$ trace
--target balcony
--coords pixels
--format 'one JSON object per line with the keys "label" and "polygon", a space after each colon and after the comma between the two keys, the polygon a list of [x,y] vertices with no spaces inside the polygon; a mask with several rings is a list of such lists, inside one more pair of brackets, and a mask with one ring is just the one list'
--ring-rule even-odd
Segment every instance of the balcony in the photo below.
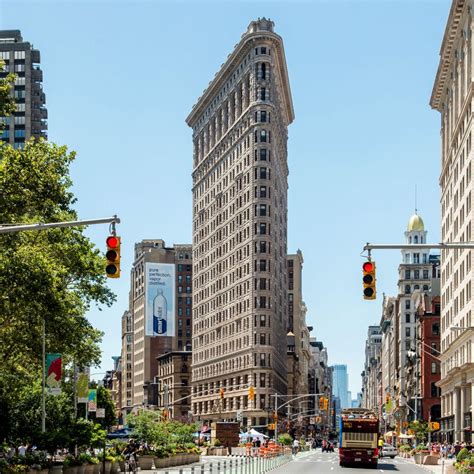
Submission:
{"label": "balcony", "polygon": [[38,67],[34,67],[32,70],[31,76],[33,81],[38,82],[42,82],[43,80],[43,74],[42,70]]}

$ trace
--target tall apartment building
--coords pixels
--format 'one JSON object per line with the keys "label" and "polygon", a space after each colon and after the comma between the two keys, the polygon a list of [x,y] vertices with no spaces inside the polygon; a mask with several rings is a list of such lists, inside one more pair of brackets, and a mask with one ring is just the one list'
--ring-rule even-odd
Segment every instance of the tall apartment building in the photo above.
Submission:
{"label": "tall apartment building", "polygon": [[28,42],[24,41],[19,30],[1,30],[0,35],[0,58],[5,62],[4,71],[0,73],[0,77],[4,77],[11,72],[17,76],[14,84],[13,91],[17,107],[16,111],[12,116],[1,118],[6,125],[0,136],[1,140],[8,143],[16,148],[23,148],[25,141],[32,137],[39,138],[47,138],[47,110],[45,106],[45,95],[42,89],[43,73],[40,67],[40,52]]}
{"label": "tall apartment building", "polygon": [[128,310],[123,313],[121,320],[121,367],[122,371],[120,388],[121,392],[121,403],[120,410],[122,415],[122,419],[125,420],[127,415],[131,412],[133,405],[133,326],[132,313]]}
{"label": "tall apartment building", "polygon": [[[122,331],[130,329],[126,322],[131,322],[133,347],[132,351],[131,372],[132,382],[130,395],[127,374],[123,379],[126,386],[126,397],[122,400],[128,404],[131,396],[131,407],[157,406],[159,389],[157,357],[171,351],[192,351],[192,245],[175,245],[167,248],[162,239],[149,239],[135,244],[135,257],[131,273],[131,288],[129,296],[129,311],[124,314],[125,320],[122,324]],[[127,372],[129,367],[127,337],[122,345],[122,360]],[[128,354],[123,353],[124,343]],[[126,337],[130,334],[127,330]]]}
{"label": "tall apartment building", "polygon": [[[472,119],[473,73],[473,0],[453,0],[440,51],[440,60],[429,105],[441,114],[441,171],[440,175],[441,197],[441,233],[443,242],[471,242],[473,217],[471,205],[473,188],[472,171],[472,148],[473,123]],[[445,437],[449,434],[455,440],[468,440],[472,426],[474,406],[474,380],[472,314],[473,307],[472,294],[472,250],[442,250],[441,257],[441,377],[440,381],[443,430]],[[457,327],[471,329],[451,329]]]}
{"label": "tall apartment building", "polygon": [[365,357],[363,389],[363,407],[373,409],[381,415],[381,397],[382,399],[381,386],[382,375],[381,366],[381,357],[382,337],[380,325],[368,326],[368,332],[365,347]]}
{"label": "tall apartment building", "polygon": [[[244,410],[244,420],[248,425],[265,424],[268,420],[268,407],[274,405],[274,393],[287,394],[286,352],[280,349],[287,330],[287,286],[286,269],[287,247],[287,128],[294,118],[291,95],[282,38],[274,32],[274,23],[264,18],[251,23],[239,42],[193,108],[186,121],[193,130],[193,263],[194,267],[193,320],[193,413],[203,420],[236,419],[236,410]],[[255,386],[255,400],[248,400],[248,387]],[[221,402],[219,388],[224,388],[226,396]]]}
{"label": "tall apartment building", "polygon": [[350,407],[350,402],[348,396],[348,378],[347,365],[343,364],[337,364],[332,366],[333,382],[332,380],[333,393],[334,397],[339,399],[340,409],[346,408]]}
{"label": "tall apartment building", "polygon": [[[309,393],[308,382],[310,358],[311,358],[310,341],[310,332],[306,322],[307,307],[303,300],[302,289],[303,255],[300,249],[296,254],[288,255],[287,262],[288,284],[288,319],[287,328],[288,334],[294,334],[294,356],[290,359],[295,359],[296,367],[294,371],[295,381],[293,389],[287,393],[296,395]],[[309,403],[309,399],[301,401],[301,403]]]}
{"label": "tall apartment building", "polygon": [[384,404],[389,400],[389,405],[384,407],[387,432],[391,426],[395,430],[400,415],[394,413],[395,409],[398,404],[399,384],[399,358],[400,354],[398,349],[399,317],[399,310],[398,312],[399,300],[397,297],[384,296],[382,310],[382,315],[380,323],[382,341],[381,342],[381,397]]}

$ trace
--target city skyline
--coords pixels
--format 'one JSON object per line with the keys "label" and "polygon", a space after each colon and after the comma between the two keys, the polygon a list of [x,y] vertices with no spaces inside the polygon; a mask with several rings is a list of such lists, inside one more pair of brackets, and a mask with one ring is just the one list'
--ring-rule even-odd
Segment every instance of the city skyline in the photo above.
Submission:
{"label": "city skyline", "polygon": [[[289,254],[301,248],[305,256],[305,272],[303,297],[308,306],[308,324],[314,324],[316,338],[323,341],[328,348],[330,363],[347,363],[349,368],[350,390],[356,394],[360,389],[360,373],[363,367],[363,357],[352,357],[350,344],[347,350],[338,345],[339,338],[350,337],[355,333],[358,339],[352,348],[355,352],[363,341],[367,324],[378,322],[381,305],[381,296],[383,291],[390,295],[396,291],[395,277],[392,270],[398,262],[399,257],[398,253],[377,255],[379,280],[378,285],[379,299],[373,304],[362,301],[361,290],[361,274],[359,253],[365,240],[401,241],[407,220],[414,210],[414,185],[418,181],[420,213],[431,233],[433,243],[439,233],[439,204],[429,208],[428,203],[439,196],[436,181],[439,166],[438,123],[436,115],[429,110],[428,101],[430,86],[421,86],[417,95],[412,90],[408,96],[395,95],[396,99],[381,94],[391,107],[379,109],[377,105],[369,104],[371,112],[384,113],[383,117],[388,120],[386,127],[397,130],[397,137],[403,132],[410,136],[410,126],[415,118],[423,122],[422,126],[429,138],[420,139],[426,147],[429,142],[429,146],[426,151],[421,143],[410,143],[413,147],[405,146],[398,148],[392,135],[394,149],[390,152],[372,145],[382,145],[383,139],[375,140],[378,133],[387,140],[379,124],[370,122],[372,134],[367,132],[367,141],[359,142],[355,139],[364,132],[356,122],[356,115],[352,115],[344,108],[339,108],[319,114],[318,107],[319,101],[328,106],[320,91],[309,101],[315,115],[310,115],[312,109],[305,105],[305,96],[313,93],[314,89],[304,80],[307,73],[302,64],[297,63],[299,44],[312,44],[321,33],[316,31],[314,39],[304,35],[287,20],[283,20],[284,7],[280,5],[275,6],[265,4],[265,15],[275,21],[277,31],[284,38],[289,66],[289,73],[295,100],[296,120],[291,129],[289,142],[290,182],[289,195],[290,199],[289,222]],[[118,106],[113,100],[118,89],[124,83],[108,84],[110,79],[119,75],[120,69],[113,68],[121,56],[115,55],[106,58],[113,70],[106,76],[109,81],[102,83],[103,79],[102,74],[98,84],[104,101],[95,105],[94,114],[76,101],[81,98],[87,102],[87,98],[92,97],[89,106],[95,103],[93,99],[99,91],[92,90],[87,94],[88,79],[84,78],[85,90],[74,86],[76,79],[72,77],[74,72],[73,65],[70,59],[65,60],[65,66],[63,71],[54,64],[54,58],[58,58],[64,46],[53,43],[52,39],[61,32],[56,30],[54,34],[48,34],[43,24],[40,28],[34,24],[34,14],[45,15],[33,7],[23,19],[24,24],[14,24],[14,4],[4,1],[1,29],[19,28],[25,38],[42,51],[42,65],[44,72],[44,86],[48,99],[50,139],[55,142],[67,144],[78,151],[78,157],[73,172],[76,193],[79,198],[77,209],[82,217],[97,217],[118,213],[123,220],[119,228],[123,239],[123,275],[120,282],[113,282],[110,286],[119,294],[119,301],[110,309],[105,309],[101,312],[91,311],[91,319],[94,324],[105,331],[103,371],[111,365],[110,357],[119,353],[120,347],[120,318],[127,301],[127,288],[129,284],[128,271],[131,267],[131,259],[134,243],[147,238],[164,238],[168,243],[190,241],[191,227],[190,209],[191,195],[186,190],[190,190],[190,147],[186,145],[175,145],[182,140],[186,144],[190,142],[190,135],[183,123],[187,111],[193,102],[192,98],[201,95],[211,73],[218,69],[218,65],[225,60],[226,55],[249,22],[256,17],[247,5],[231,24],[222,45],[214,45],[218,50],[213,53],[211,58],[198,63],[191,58],[186,62],[173,60],[172,56],[163,48],[168,67],[178,72],[176,87],[180,84],[182,71],[187,70],[189,66],[200,72],[198,77],[191,75],[192,80],[188,79],[191,91],[178,101],[178,105],[168,102],[165,109],[170,126],[166,125],[163,118],[159,119],[148,110],[158,106],[158,102],[150,101],[150,107],[146,106],[142,112],[145,116],[149,114],[157,120],[168,143],[158,138],[160,150],[172,157],[177,166],[161,166],[154,169],[164,189],[153,190],[154,181],[140,172],[146,166],[153,168],[155,161],[147,154],[147,150],[139,140],[136,145],[142,158],[134,167],[130,166],[129,159],[136,153],[134,144],[121,142],[123,150],[119,150],[113,140],[123,140],[123,123],[126,131],[135,130],[135,125],[126,121],[134,107],[137,98],[121,97],[124,108]],[[369,160],[368,156],[376,157],[377,151],[387,159],[400,160],[404,172],[398,174],[396,169],[383,185],[374,182],[374,197],[384,188],[388,188],[396,198],[388,201],[396,217],[382,229],[376,225],[386,210],[378,198],[372,203],[379,216],[378,221],[362,212],[346,212],[344,203],[351,203],[352,208],[357,205],[356,197],[361,196],[366,189],[365,182],[370,174],[358,174],[358,167],[353,164],[357,159],[368,169],[377,162]],[[432,42],[424,48],[417,44],[411,52],[412,56],[407,59],[408,66],[430,84],[437,64],[437,52],[446,17],[446,2],[432,8],[439,14],[439,20],[436,24],[437,29]],[[310,140],[305,139],[311,132],[314,119],[321,132],[318,136],[319,140],[323,140],[327,131],[323,120],[328,114],[335,130],[338,123],[330,117],[345,117],[347,128],[341,132],[353,146],[347,148],[339,143],[337,148],[332,153],[329,144],[319,146],[317,153],[311,153]],[[164,203],[174,187],[169,185],[166,181],[175,182],[177,180],[187,183],[187,188],[183,185],[179,196],[174,196],[180,218],[185,215],[189,225],[185,230],[182,225],[178,228],[173,217],[158,212],[159,224],[151,225],[150,209],[155,209],[156,201]],[[134,193],[126,193],[128,197],[90,191],[96,189],[103,189],[106,181],[104,172],[111,166],[124,168],[119,174],[120,189],[130,189]],[[330,271],[331,279],[342,283],[342,287],[346,291],[347,303],[335,309],[333,303],[339,300],[337,288],[334,284],[329,293],[326,288],[326,270],[331,264],[338,268],[340,264],[347,265],[349,275],[341,275],[335,280],[336,274]],[[344,200],[334,202],[327,209],[322,207],[323,198],[335,191],[323,182],[331,174],[340,179],[341,187],[348,186],[350,190],[341,190]],[[315,203],[315,209],[319,211],[319,218],[313,218],[314,222],[309,222],[306,210],[300,211],[308,201],[307,189],[313,184],[307,177],[312,171],[319,172],[320,180],[315,182],[322,188],[310,195],[310,201]],[[330,54],[326,56],[318,50],[321,57],[306,66],[314,73],[324,66],[336,68]],[[99,247],[103,250],[106,233],[105,229],[90,229],[89,233]],[[92,51],[93,41],[104,32],[97,30],[98,24],[93,23],[92,38],[83,38],[87,51]],[[396,122],[390,121],[389,112],[395,108],[398,112],[400,118],[405,111],[405,125],[396,127]],[[197,44],[206,44],[210,39],[205,28],[197,28],[196,37],[200,39]],[[96,57],[88,57],[96,67],[94,71],[100,70],[99,57],[105,57],[101,48]],[[75,118],[64,105],[72,103],[78,107],[79,112]],[[93,177],[88,174],[88,166],[94,162],[98,164],[99,169]],[[78,40],[66,35],[72,48],[79,55]],[[65,8],[58,5],[59,15],[68,15],[74,10],[74,6]],[[327,5],[317,5],[314,9],[327,13],[335,10]],[[419,160],[422,173],[410,167],[411,160]],[[148,210],[134,217],[134,212],[139,203]],[[414,32],[416,15],[408,24],[408,32]],[[422,67],[416,63],[417,54],[422,54],[425,60]],[[395,100],[408,99],[412,99],[398,109]],[[123,44],[122,52],[131,53],[130,45]],[[158,76],[164,88],[169,85],[166,78]],[[410,183],[405,183],[406,169],[410,170]],[[364,83],[362,71],[355,69],[360,74],[355,78]],[[350,153],[355,153],[355,160],[343,158]],[[77,68],[84,64],[81,58],[76,57]],[[110,124],[97,119],[101,116],[108,117]],[[331,240],[329,252],[321,248]],[[421,15],[422,8],[418,6],[413,7],[417,14]],[[344,12],[343,19],[345,26],[351,30]],[[149,99],[146,95],[138,93],[138,97],[145,101]],[[142,87],[152,86],[145,77]],[[346,242],[350,235],[348,247],[342,249],[341,244]],[[314,155],[318,161],[318,168],[313,168]],[[65,79],[65,71],[70,71],[66,78],[73,79],[69,84]],[[103,132],[98,141],[95,136],[98,130]],[[353,186],[353,176],[359,179],[357,186]],[[362,103],[355,100],[353,107],[361,107]],[[316,246],[313,242],[312,235],[318,235]],[[323,81],[320,85],[323,89],[330,84]],[[115,120],[111,117],[112,111],[118,115]],[[408,44],[402,41],[401,46],[408,49]],[[333,139],[331,145],[335,143],[336,135],[330,134]],[[164,7],[159,13],[165,13],[169,7]],[[330,160],[341,160],[334,166]],[[330,226],[321,229],[319,224],[326,224]],[[227,30],[219,26],[219,32],[223,33]],[[210,26],[214,16],[205,23]],[[366,152],[368,144],[374,151]],[[335,356],[336,349],[344,350]],[[146,53],[141,64],[146,64]],[[90,137],[87,141],[83,139],[82,135]],[[110,331],[112,321],[116,327]],[[402,80],[402,76],[397,75],[398,82]],[[79,132],[74,136],[74,127]],[[378,46],[373,44],[374,49],[378,51]],[[68,117],[64,124],[62,117]],[[332,253],[333,257],[329,258],[327,253]],[[406,156],[401,157],[402,152],[406,152]],[[123,15],[124,7],[119,8]],[[110,87],[112,94],[105,89]],[[132,204],[125,203],[129,198]],[[318,25],[325,31],[324,25]],[[84,122],[86,116],[90,122]],[[388,46],[396,46],[389,42]],[[335,98],[330,94],[330,100]],[[344,174],[341,170],[349,171]],[[340,326],[346,323],[347,327]],[[384,6],[389,9],[394,7]],[[423,25],[427,28],[431,25]],[[299,162],[301,156],[303,161]]]}

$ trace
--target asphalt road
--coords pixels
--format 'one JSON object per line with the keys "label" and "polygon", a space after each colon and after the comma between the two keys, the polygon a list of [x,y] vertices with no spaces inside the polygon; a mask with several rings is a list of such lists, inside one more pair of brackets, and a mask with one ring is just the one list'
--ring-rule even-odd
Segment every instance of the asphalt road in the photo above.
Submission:
{"label": "asphalt road", "polygon": [[380,459],[378,465],[377,469],[366,468],[362,466],[346,467],[340,467],[337,453],[323,453],[318,450],[312,454],[296,459],[272,471],[272,474],[312,474],[316,473],[321,474],[367,474],[399,472],[401,474],[428,474],[427,470],[397,457],[395,459],[385,458]]}

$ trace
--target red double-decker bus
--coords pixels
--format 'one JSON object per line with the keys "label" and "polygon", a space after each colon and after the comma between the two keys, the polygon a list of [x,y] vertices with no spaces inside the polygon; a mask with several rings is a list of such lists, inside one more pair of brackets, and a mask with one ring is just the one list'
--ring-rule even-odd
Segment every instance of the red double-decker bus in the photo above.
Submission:
{"label": "red double-decker bus", "polygon": [[341,410],[339,438],[339,464],[343,466],[351,464],[367,464],[374,468],[377,468],[378,455],[379,421],[376,413],[372,410],[360,408],[350,408]]}

